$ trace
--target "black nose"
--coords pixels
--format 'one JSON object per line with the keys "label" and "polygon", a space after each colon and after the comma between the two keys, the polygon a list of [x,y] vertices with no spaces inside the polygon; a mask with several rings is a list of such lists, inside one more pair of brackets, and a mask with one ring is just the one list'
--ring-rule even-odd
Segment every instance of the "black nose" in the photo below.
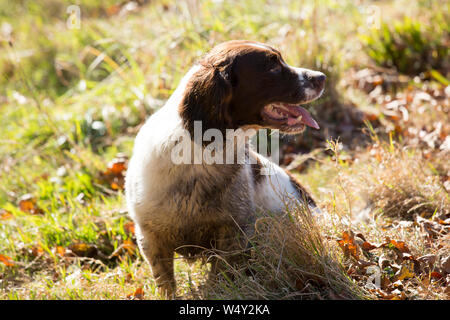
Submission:
{"label": "black nose", "polygon": [[321,75],[316,75],[312,77],[311,81],[314,87],[317,88],[323,88],[325,83],[326,77],[326,75],[324,74],[319,74]]}

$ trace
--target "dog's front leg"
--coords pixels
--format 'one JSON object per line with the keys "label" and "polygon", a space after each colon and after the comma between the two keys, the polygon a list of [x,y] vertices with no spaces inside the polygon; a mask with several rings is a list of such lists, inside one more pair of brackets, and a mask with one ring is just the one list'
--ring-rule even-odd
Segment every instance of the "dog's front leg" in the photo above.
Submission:
{"label": "dog's front leg", "polygon": [[146,235],[139,235],[137,232],[137,241],[140,248],[151,267],[152,273],[157,285],[159,294],[165,298],[173,298],[175,293],[176,286],[174,276],[174,266],[173,255],[174,251],[172,246],[169,241],[159,234],[150,231],[142,230]]}

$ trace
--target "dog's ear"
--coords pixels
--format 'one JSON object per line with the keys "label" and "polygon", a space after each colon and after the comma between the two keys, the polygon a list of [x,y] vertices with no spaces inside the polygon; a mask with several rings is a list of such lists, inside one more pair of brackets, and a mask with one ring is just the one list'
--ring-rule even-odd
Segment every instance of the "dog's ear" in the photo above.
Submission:
{"label": "dog's ear", "polygon": [[193,76],[187,85],[179,111],[185,128],[193,135],[194,121],[202,121],[202,131],[212,128],[216,128],[222,131],[232,126],[232,120],[229,114],[229,106],[232,96],[232,83],[231,66],[217,67],[202,65],[199,70]]}

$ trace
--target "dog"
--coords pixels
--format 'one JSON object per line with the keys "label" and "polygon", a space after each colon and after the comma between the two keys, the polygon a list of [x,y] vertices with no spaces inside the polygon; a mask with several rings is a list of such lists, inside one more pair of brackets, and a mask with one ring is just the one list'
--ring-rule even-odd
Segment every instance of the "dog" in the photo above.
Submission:
{"label": "dog", "polygon": [[[308,193],[292,175],[261,155],[250,149],[247,142],[240,145],[234,141],[226,140],[223,149],[232,144],[236,146],[232,157],[244,149],[243,155],[255,161],[232,163],[173,163],[173,150],[180,146],[182,136],[195,149],[206,150],[205,143],[191,138],[196,133],[195,123],[201,123],[201,134],[212,128],[222,133],[228,130],[245,130],[265,128],[276,129],[285,134],[299,134],[308,126],[319,130],[319,125],[301,105],[319,98],[323,94],[326,77],[322,72],[288,66],[279,51],[265,44],[242,40],[235,40],[222,43],[216,46],[188,71],[164,106],[152,115],[138,132],[126,176],[125,192],[129,214],[135,223],[138,246],[150,266],[160,293],[165,296],[172,296],[176,287],[174,277],[173,256],[174,251],[186,257],[193,257],[204,249],[230,250],[242,245],[239,234],[252,235],[257,210],[268,210],[272,212],[284,212],[287,198],[295,198],[314,210],[318,210],[314,201]],[[270,167],[272,174],[263,174],[263,170]],[[185,155],[191,160],[192,155],[188,149]],[[220,149],[215,152],[216,156],[221,153]]]}

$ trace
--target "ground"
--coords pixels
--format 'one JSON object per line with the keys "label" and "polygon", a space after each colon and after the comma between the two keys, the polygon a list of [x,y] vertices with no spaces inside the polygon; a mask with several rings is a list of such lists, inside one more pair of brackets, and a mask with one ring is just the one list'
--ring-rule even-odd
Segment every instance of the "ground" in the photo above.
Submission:
{"label": "ground", "polygon": [[302,136],[284,138],[281,161],[309,189],[325,213],[317,219],[300,207],[279,219],[263,213],[258,222],[247,266],[231,267],[229,272],[208,283],[208,266],[176,259],[177,298],[248,299],[449,299],[450,269],[450,154],[449,1],[333,1],[163,1],[75,1],[79,7],[70,7],[71,1],[28,1],[0,2],[0,299],[160,299],[149,269],[135,246],[134,226],[127,215],[123,190],[123,179],[135,135],[145,119],[164,103],[193,62],[217,43],[233,39],[246,39],[269,43],[280,50],[289,64],[323,71],[329,78],[324,96],[309,107],[321,127],[320,131],[307,130]]}

